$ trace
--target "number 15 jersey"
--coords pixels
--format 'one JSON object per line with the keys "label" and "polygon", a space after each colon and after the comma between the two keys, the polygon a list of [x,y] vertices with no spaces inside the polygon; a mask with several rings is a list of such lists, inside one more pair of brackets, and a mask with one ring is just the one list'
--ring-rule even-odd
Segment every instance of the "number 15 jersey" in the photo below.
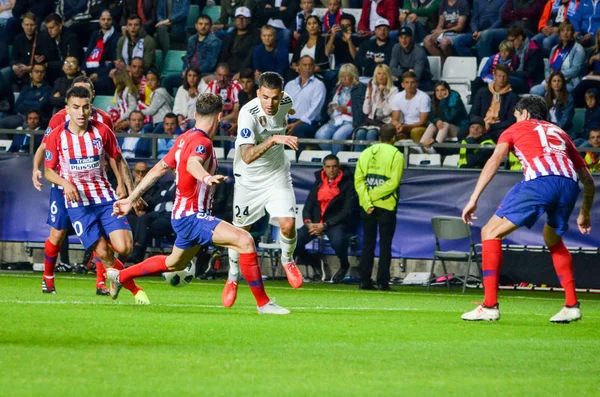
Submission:
{"label": "number 15 jersey", "polygon": [[267,115],[261,107],[259,98],[255,98],[242,107],[238,119],[238,131],[235,143],[234,171],[236,182],[249,188],[255,189],[290,179],[290,162],[285,154],[283,145],[275,145],[270,148],[260,157],[250,164],[246,164],[241,158],[241,145],[257,145],[265,141],[272,135],[286,135],[288,113],[293,106],[293,100],[284,92],[277,113],[272,116]]}

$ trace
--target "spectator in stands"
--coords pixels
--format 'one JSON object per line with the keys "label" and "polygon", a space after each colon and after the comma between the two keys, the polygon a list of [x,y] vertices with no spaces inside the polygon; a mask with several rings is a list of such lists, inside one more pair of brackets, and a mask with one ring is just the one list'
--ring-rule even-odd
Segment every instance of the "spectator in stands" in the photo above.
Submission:
{"label": "spectator in stands", "polygon": [[[8,152],[15,153],[30,153],[30,136],[25,134],[15,134]],[[17,128],[17,130],[28,130],[37,131],[41,129],[41,115],[38,109],[32,109],[27,112],[25,124]],[[34,138],[34,151],[40,145],[42,138],[41,134]]]}
{"label": "spectator in stands", "polygon": [[95,86],[96,92],[100,95],[109,95],[112,90],[112,86],[109,74],[110,70],[114,68],[114,62],[116,58],[117,45],[119,37],[115,30],[112,17],[109,11],[105,10],[101,14],[99,21],[100,29],[93,32],[90,37],[84,56],[84,62],[82,68],[93,82]]}
{"label": "spectator in stands", "polygon": [[526,35],[524,29],[518,26],[511,26],[508,31],[506,39],[512,41],[518,61],[517,67],[512,71],[509,82],[513,90],[518,94],[528,93],[533,85],[538,83],[543,80],[543,75],[544,65],[542,53],[540,46],[534,40],[530,40]]}
{"label": "spectator in stands", "polygon": [[164,116],[172,111],[171,104],[173,100],[172,96],[162,87],[160,87],[159,82],[160,77],[156,71],[150,70],[146,75],[147,86],[151,92],[149,105],[146,107],[141,109],[142,114],[148,118],[151,118],[150,123],[152,124],[151,128],[147,127],[146,131],[156,133],[161,133]]}
{"label": "spectator in stands", "polygon": [[498,65],[494,72],[494,82],[485,87],[481,88],[475,95],[470,113],[470,117],[477,116],[484,118],[486,139],[488,136],[495,141],[503,131],[511,125],[516,122],[513,114],[514,108],[518,100],[518,96],[513,92],[509,83],[509,78],[511,73],[510,69],[505,65]]}
{"label": "spectator in stands", "polygon": [[[591,130],[596,130],[600,129],[600,92],[596,89],[590,89],[585,92],[585,100],[586,106],[585,117],[584,121],[583,132],[581,136],[587,139]],[[577,131],[574,132],[577,134]]]}
{"label": "spectator in stands", "polygon": [[395,43],[389,38],[389,22],[385,19],[381,18],[376,21],[375,35],[375,39],[365,40],[360,46],[357,54],[355,58],[355,63],[361,76],[369,76],[373,75],[376,65],[384,63],[389,66],[391,59],[392,50]]}
{"label": "spectator in stands", "polygon": [[195,105],[198,94],[204,92],[208,86],[200,76],[200,70],[193,68],[185,69],[183,85],[178,88],[175,98],[173,109],[173,113],[177,114],[178,124],[182,131],[186,131],[195,125],[194,112],[195,114]]}
{"label": "spectator in stands", "polygon": [[381,128],[380,143],[373,145],[362,152],[356,166],[354,184],[358,197],[361,209],[360,213],[363,226],[363,248],[359,266],[360,270],[360,280],[359,289],[368,290],[375,290],[371,277],[378,230],[380,252],[377,276],[377,281],[380,291],[391,291],[389,284],[390,278],[391,250],[396,226],[396,217],[398,197],[398,189],[401,181],[404,165],[404,156],[394,145],[396,129],[392,124],[386,124]]}
{"label": "spectator in stands", "polygon": [[[382,18],[386,19],[389,23],[390,30],[395,31],[398,29],[399,15],[399,8],[397,0],[370,0],[363,2],[361,16],[358,25],[358,32],[359,36],[364,37],[373,36],[376,27],[375,24],[377,20]],[[391,40],[395,40],[394,35]]]}
{"label": "spectator in stands", "polygon": [[184,60],[184,69],[193,68],[199,70],[202,76],[214,72],[218,60],[222,42],[215,34],[211,33],[212,21],[210,17],[205,15],[200,15],[197,20],[195,26],[197,33],[189,38],[186,53]]}
{"label": "spectator in stands", "polygon": [[139,91],[128,72],[121,70],[117,70],[113,76],[113,80],[115,87],[115,99],[116,109],[111,109],[110,112],[112,118],[114,127],[117,132],[123,131],[129,128],[129,117],[133,111],[137,110],[137,103],[139,96]]}
{"label": "spectator in stands", "polygon": [[502,64],[506,65],[513,71],[518,65],[519,58],[515,54],[513,42],[509,40],[503,40],[499,46],[499,52],[491,57],[488,58],[481,71],[479,76],[472,81],[471,86],[471,92],[477,92],[482,87],[493,81],[494,77],[493,73],[497,65]]}
{"label": "spectator in stands", "polygon": [[[0,120],[8,116],[15,114],[15,100],[13,91],[10,85],[5,82],[1,77],[0,80]],[[0,139],[6,139],[6,136],[4,134],[0,134]]]}
{"label": "spectator in stands", "polygon": [[79,44],[77,37],[73,34],[64,29],[63,20],[58,14],[52,13],[44,19],[46,31],[40,34],[39,41],[40,50],[42,55],[38,55],[34,56],[36,63],[47,63],[47,71],[46,75],[47,81],[53,81],[60,76],[64,59],[71,56],[81,60],[82,54],[82,48]]}
{"label": "spectator in stands", "polygon": [[288,27],[291,25],[294,18],[299,9],[299,2],[296,0],[265,0],[260,2],[258,7],[256,8],[258,16],[256,21],[261,25],[270,25],[276,29],[276,40],[278,44],[278,48],[285,48],[289,50],[292,36],[292,32]]}
{"label": "spectator in stands", "polygon": [[427,153],[436,153],[432,146],[435,143],[442,143],[448,138],[457,138],[459,131],[467,128],[468,116],[465,106],[459,93],[450,89],[449,85],[446,81],[440,80],[435,85],[431,111],[428,118],[429,124],[420,141],[423,145]]}
{"label": "spectator in stands", "polygon": [[467,22],[470,12],[469,3],[465,0],[441,0],[439,11],[439,18],[437,26],[423,41],[423,45],[429,54],[435,56],[440,56],[443,65],[446,58],[453,54],[453,40],[457,38],[459,34],[464,33],[468,30]]}
{"label": "spectator in stands", "polygon": [[260,32],[261,44],[254,48],[253,55],[253,66],[256,80],[258,79],[263,72],[276,72],[283,76],[289,68],[289,61],[287,48],[276,42],[276,29],[269,25],[264,25]]}
{"label": "spectator in stands", "polygon": [[341,9],[341,0],[327,0],[327,10],[323,16],[321,20],[322,33],[326,34],[329,33],[332,27],[340,24],[341,17],[344,13]]}
{"label": "spectator in stands", "polygon": [[260,35],[258,30],[250,26],[251,20],[251,11],[246,7],[238,7],[235,12],[235,28],[231,33],[227,34],[223,40],[220,56],[220,62],[227,62],[229,70],[236,75],[233,77],[237,80],[237,73],[243,69],[252,67],[252,63],[253,49],[260,43]]}
{"label": "spectator in stands", "polygon": [[596,33],[600,28],[600,7],[598,7],[598,0],[581,0],[579,5],[575,14],[570,20],[574,24],[575,37],[581,45],[587,47],[593,45],[593,40]]}
{"label": "spectator in stands", "polygon": [[[149,158],[151,154],[151,139],[144,139],[137,137],[126,137],[124,138],[118,138],[119,144],[121,148],[123,157],[126,159],[137,158]],[[129,128],[126,132],[129,134],[144,134],[144,116],[140,110],[134,110],[129,117]]]}
{"label": "spectator in stands", "polygon": [[[366,88],[359,80],[358,69],[352,64],[345,64],[340,69],[338,77],[338,83],[332,100],[328,105],[328,112],[330,116],[330,121],[317,130],[314,138],[326,140],[330,139],[337,140],[345,140],[350,138],[355,128],[362,125],[365,118],[362,108],[364,101]],[[337,154],[344,146],[340,144],[318,144],[324,150],[330,150],[333,154]]]}
{"label": "spectator in stands", "polygon": [[537,31],[539,20],[545,6],[547,0],[506,0],[506,4],[501,12],[502,26],[495,28],[489,28],[481,32],[477,48],[477,51],[480,58],[490,57],[496,52],[498,44],[507,37],[508,27],[515,26],[522,27],[528,37],[532,37]]}
{"label": "spectator in stands", "polygon": [[[220,122],[219,135],[224,136],[235,136],[237,132],[237,120],[239,112],[239,93],[242,89],[238,81],[231,76],[231,71],[227,63],[220,63],[217,67],[215,73],[215,79],[208,86],[205,92],[211,93],[220,96],[223,102],[222,117]],[[230,148],[227,143],[224,148]]]}
{"label": "spectator in stands", "polygon": [[70,30],[74,34],[78,37],[88,37],[90,33],[90,28],[92,24],[92,16],[98,17],[98,7],[103,7],[102,2],[89,0],[58,0],[56,6],[56,13],[61,16],[64,22],[64,26]]}
{"label": "spectator in stands", "polygon": [[[490,158],[494,150],[488,149],[469,149],[462,147],[461,149],[460,147],[458,168],[471,169],[482,169],[489,158]],[[461,142],[461,144],[476,144],[494,147],[496,143],[485,134],[485,122],[482,117],[474,116],[470,119],[468,134]]]}
{"label": "spectator in stands", "polygon": [[[460,56],[472,56],[472,48],[475,44],[479,53],[481,43],[486,41],[479,39],[485,34],[488,29],[497,29],[501,27],[503,23],[501,17],[501,13],[508,0],[474,0],[470,21],[470,32],[460,34],[452,42],[455,52]],[[484,57],[480,55],[481,59]]]}
{"label": "spectator in stands", "polygon": [[161,138],[157,140],[157,158],[162,159],[168,152],[172,148],[176,138],[176,135],[179,135],[183,132],[178,125],[178,120],[175,114],[170,112],[165,115],[159,133],[163,133],[167,136],[165,138]]}
{"label": "spectator in stands", "polygon": [[403,0],[402,11],[399,16],[400,28],[405,27],[411,29],[414,35],[414,39],[416,43],[421,44],[426,36],[429,32],[431,27],[437,26],[438,14],[440,0]]}
{"label": "spectator in stands", "polygon": [[[392,99],[398,92],[398,88],[394,86],[390,69],[386,64],[381,64],[376,66],[373,78],[367,85],[367,90],[362,110],[366,117],[364,124],[354,131],[354,140],[366,140],[373,141],[378,140],[380,128],[385,124],[391,123],[392,119]],[[358,145],[354,145],[354,151],[362,151],[368,146]]]}
{"label": "spectator in stands", "polygon": [[559,25],[564,22],[573,18],[573,17],[581,0],[549,0],[546,4],[539,22],[538,29],[539,33],[532,38],[541,45],[543,50],[543,56],[548,57],[552,48],[559,43],[558,30]]}
{"label": "spectator in stands", "polygon": [[580,108],[585,106],[585,93],[588,89],[593,88],[600,90],[600,29],[596,32],[594,45],[588,52],[586,62],[588,74],[584,76],[573,91],[572,95],[575,101],[575,107]]}
{"label": "spectator in stands", "polygon": [[240,109],[252,99],[256,98],[257,94],[257,88],[255,82],[254,71],[249,68],[240,71],[240,78],[239,82],[242,89],[239,93],[238,97]]}
{"label": "spectator in stands", "polygon": [[236,12],[238,8],[247,8],[250,12],[251,15],[256,12],[257,0],[221,0],[220,5],[220,18],[212,25],[211,30],[218,38],[223,39],[225,36],[233,31],[235,27]]}
{"label": "spectator in stands", "polygon": [[60,110],[65,107],[66,92],[72,85],[73,79],[81,74],[81,69],[78,60],[74,57],[67,57],[63,63],[63,74],[58,79],[54,81],[52,95],[50,99],[50,103],[54,109],[53,112]]}
{"label": "spectator in stands", "polygon": [[304,55],[299,59],[298,70],[299,76],[285,84],[284,90],[294,101],[294,106],[295,114],[289,116],[287,131],[293,135],[300,138],[313,138],[321,119],[321,112],[326,96],[326,86],[318,79],[314,75],[315,66],[314,61],[310,55]]}
{"label": "spectator in stands", "polygon": [[142,29],[142,21],[138,15],[135,14],[128,17],[125,33],[118,41],[116,55],[118,60],[122,61],[128,67],[134,58],[139,58],[143,59],[143,65],[146,71],[154,66],[156,58],[155,49],[156,51],[156,44],[153,38],[146,31]]}
{"label": "spectator in stands", "polygon": [[329,58],[326,54],[325,49],[326,45],[326,41],[321,32],[320,22],[318,17],[314,16],[309,16],[306,21],[306,29],[308,34],[300,38],[296,45],[292,59],[291,66],[291,73],[288,73],[287,80],[290,80],[298,75],[298,62],[301,57],[305,55],[311,56],[315,63],[314,73],[318,73],[329,69]]}
{"label": "spectator in stands", "polygon": [[300,5],[301,10],[296,15],[290,26],[290,30],[292,31],[292,36],[295,41],[299,40],[301,36],[307,34],[306,27],[306,20],[309,16],[313,15],[317,15],[314,6],[314,0],[301,0]]}
{"label": "spectator in stands", "polygon": [[333,283],[341,283],[349,267],[348,254],[348,233],[352,231],[354,225],[353,218],[358,202],[354,186],[354,177],[348,169],[340,167],[339,160],[335,155],[331,154],[325,157],[323,161],[323,169],[315,172],[315,181],[308,194],[302,213],[303,225],[298,231],[297,243],[294,255],[300,263],[312,266],[315,281],[321,280],[323,275],[321,269],[319,258],[311,254],[306,250],[305,246],[314,239],[326,235],[340,262],[340,268],[332,278]]}
{"label": "spectator in stands", "polygon": [[139,101],[144,104],[149,105],[151,93],[151,90],[147,87],[144,63],[143,58],[136,57],[131,60],[131,63],[127,69],[131,78],[133,82],[137,88],[139,93]]}
{"label": "spectator in stands", "polygon": [[546,94],[546,100],[549,111],[549,121],[556,125],[569,134],[578,147],[585,139],[577,139],[573,131],[571,130],[573,125],[572,121],[575,113],[575,106],[572,98],[567,91],[566,86],[566,80],[562,72],[558,71],[559,72],[552,72],[549,78],[550,84],[550,88]]}
{"label": "spectator in stands", "polygon": [[16,114],[8,116],[0,120],[0,128],[10,129],[14,129],[23,124],[26,120],[26,115],[29,110],[34,109],[39,110],[44,124],[50,119],[52,109],[50,103],[50,99],[52,92],[52,88],[44,81],[46,73],[46,64],[34,64],[30,73],[30,83],[23,88],[15,103]]}
{"label": "spectator in stands", "polygon": [[[155,33],[155,26],[157,22],[157,6],[158,0],[123,0],[122,5],[122,12],[120,22],[120,24],[124,37],[126,33],[126,27],[129,23],[129,18],[134,17],[138,17],[144,31],[150,36]],[[152,65],[148,65],[149,68]]]}
{"label": "spectator in stands", "polygon": [[390,69],[392,74],[397,80],[399,85],[402,81],[402,75],[406,72],[411,71],[415,73],[421,89],[428,92],[432,87],[432,75],[426,53],[421,46],[414,44],[413,37],[413,32],[409,27],[404,27],[399,30],[399,42],[394,45],[392,52],[390,64]]}
{"label": "spectator in stands", "polygon": [[[596,173],[600,172],[600,152],[586,152],[584,160],[589,167],[592,173]],[[596,148],[600,148],[600,128],[595,130],[591,130],[589,134],[589,138],[588,142],[591,147]]]}
{"label": "spectator in stands", "polygon": [[563,22],[559,28],[559,33],[560,43],[552,49],[551,55],[548,66],[545,70],[545,81],[533,87],[530,92],[535,95],[543,96],[545,95],[550,74],[554,71],[561,71],[565,77],[567,84],[567,91],[571,92],[580,81],[580,74],[585,62],[585,51],[581,45],[575,41],[573,26],[570,22]]}
{"label": "spectator in stands", "polygon": [[402,79],[402,86],[403,90],[392,97],[392,123],[396,128],[396,137],[399,139],[411,139],[418,144],[426,128],[428,117],[431,110],[431,98],[424,92],[418,89],[418,81],[415,72],[408,71],[403,74]]}
{"label": "spectator in stands", "polygon": [[165,53],[171,49],[171,41],[179,43],[184,43],[186,36],[186,25],[190,7],[190,0],[158,0],[157,9],[157,22],[155,26],[156,30],[156,39],[157,47]]}
{"label": "spectator in stands", "polygon": [[339,25],[334,25],[331,29],[328,36],[325,48],[325,53],[327,57],[334,55],[335,62],[336,66],[335,70],[330,70],[325,74],[327,83],[334,79],[337,79],[337,73],[342,65],[348,63],[353,63],[358,50],[359,40],[354,34],[354,19],[351,15],[343,14],[340,19]]}
{"label": "spectator in stands", "polygon": [[26,84],[33,65],[35,60],[33,52],[41,56],[41,50],[38,41],[38,35],[35,17],[30,11],[23,15],[21,26],[24,31],[15,37],[10,63],[10,67],[3,68],[1,71],[2,76],[6,84],[16,83],[19,88]]}

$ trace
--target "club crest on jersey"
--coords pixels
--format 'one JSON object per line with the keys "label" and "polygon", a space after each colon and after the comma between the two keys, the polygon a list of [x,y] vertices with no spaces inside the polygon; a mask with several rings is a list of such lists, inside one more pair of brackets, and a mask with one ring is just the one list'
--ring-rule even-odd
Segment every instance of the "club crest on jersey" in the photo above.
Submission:
{"label": "club crest on jersey", "polygon": [[101,138],[96,138],[92,140],[92,144],[94,148],[98,150],[102,149],[102,143]]}
{"label": "club crest on jersey", "polygon": [[206,149],[203,145],[199,145],[195,148],[195,152],[199,154],[204,154],[206,153]]}
{"label": "club crest on jersey", "polygon": [[265,116],[260,116],[259,118],[259,122],[262,127],[266,127],[267,125],[267,120]]}
{"label": "club crest on jersey", "polygon": [[46,150],[45,153],[45,160],[47,161],[51,161],[53,157],[52,153],[48,150]]}
{"label": "club crest on jersey", "polygon": [[245,128],[241,130],[240,134],[242,138],[248,138],[250,137],[252,133],[250,129],[246,128]]}

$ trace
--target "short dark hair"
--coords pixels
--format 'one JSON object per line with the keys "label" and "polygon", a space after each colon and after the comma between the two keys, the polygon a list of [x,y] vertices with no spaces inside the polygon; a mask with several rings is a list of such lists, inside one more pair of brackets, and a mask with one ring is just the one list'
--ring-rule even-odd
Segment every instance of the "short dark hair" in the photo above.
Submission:
{"label": "short dark hair", "polygon": [[88,77],[84,75],[81,75],[74,78],[71,85],[72,87],[77,83],[85,83],[89,85],[92,91],[94,91],[94,85],[91,79]]}
{"label": "short dark hair", "polygon": [[78,98],[86,98],[90,100],[91,103],[91,95],[89,90],[85,88],[78,86],[74,86],[76,87],[72,87],[67,91],[66,96],[66,101],[73,97]]}
{"label": "short dark hair", "polygon": [[143,116],[141,117],[144,118],[144,114],[139,110],[133,110],[130,114],[129,119],[131,119],[131,115],[135,114],[139,114]]}
{"label": "short dark hair", "polygon": [[222,68],[226,69],[231,72],[231,69],[228,63],[226,62],[219,62],[215,68],[215,71],[220,68]]}
{"label": "short dark hair", "polygon": [[196,21],[196,24],[200,19],[204,19],[208,20],[210,25],[214,24],[212,18],[208,15],[204,14],[200,14],[202,15],[199,15]]}
{"label": "short dark hair", "polygon": [[173,118],[177,119],[177,115],[175,113],[171,112],[168,113],[164,116],[163,121],[164,123],[164,120],[168,118],[172,119]]}
{"label": "short dark hair", "polygon": [[133,61],[137,60],[141,61],[144,65],[144,59],[142,57],[136,56],[137,57],[133,57],[130,62],[130,65]]}
{"label": "short dark hair", "polygon": [[388,142],[392,140],[395,137],[396,133],[396,128],[393,124],[389,123],[382,126],[380,130],[380,135],[379,137],[381,142]]}
{"label": "short dark hair", "polygon": [[248,78],[254,79],[254,71],[250,68],[244,68],[246,69],[242,69],[239,73],[239,79]]}
{"label": "short dark hair", "polygon": [[496,71],[500,71],[505,73],[509,78],[511,74],[511,70],[510,67],[504,64],[498,64],[494,70],[494,72]]}
{"label": "short dark hair", "polygon": [[332,154],[328,154],[328,155],[324,157],[323,161],[323,165],[325,165],[326,162],[330,160],[335,160],[339,165],[339,159],[336,155]]}
{"label": "short dark hair", "polygon": [[142,22],[141,17],[139,15],[135,14],[131,14],[127,19],[127,21],[132,20],[139,20],[141,25]]}
{"label": "short dark hair", "polygon": [[57,24],[63,24],[63,20],[61,16],[59,14],[55,13],[51,13],[45,17],[44,22],[46,24],[53,22],[54,22]]}
{"label": "short dark hair", "polygon": [[41,118],[41,114],[40,110],[36,109],[29,109],[26,113],[26,119],[30,114],[35,113]]}
{"label": "short dark hair", "polygon": [[196,68],[191,67],[187,69],[186,68],[184,75],[183,84],[182,84],[184,89],[187,90],[191,87],[187,79],[188,77],[189,72],[193,72],[197,74],[200,81],[201,77],[202,79],[200,70]]}
{"label": "short dark hair", "polygon": [[518,111],[527,110],[529,114],[531,119],[546,120],[548,119],[548,106],[545,99],[543,97],[536,95],[530,95],[520,99],[516,105],[514,110]]}
{"label": "short dark hair", "polygon": [[356,20],[354,16],[350,14],[347,14],[343,13],[340,18],[340,24],[342,20],[347,20],[351,21],[351,22],[353,26],[356,24]]}
{"label": "short dark hair", "polygon": [[521,26],[513,25],[508,29],[507,36],[508,37],[513,37],[515,38],[520,36],[524,38],[526,37],[525,31],[524,30]]}
{"label": "short dark hair", "polygon": [[196,103],[196,114],[201,117],[215,116],[222,111],[223,107],[223,103],[221,97],[211,93],[203,93],[198,96]]}
{"label": "short dark hair", "polygon": [[32,71],[35,66],[40,66],[44,68],[44,70],[45,70],[49,69],[47,68],[47,64],[42,62],[38,62],[34,61],[32,65]]}
{"label": "short dark hair", "polygon": [[416,73],[415,73],[411,71],[408,71],[402,74],[402,80],[404,80],[408,78],[412,78],[418,81],[418,77],[417,77]]}
{"label": "short dark hair", "polygon": [[265,72],[260,75],[258,82],[258,87],[264,87],[270,89],[276,89],[283,90],[284,84],[284,80],[281,75],[275,72]]}

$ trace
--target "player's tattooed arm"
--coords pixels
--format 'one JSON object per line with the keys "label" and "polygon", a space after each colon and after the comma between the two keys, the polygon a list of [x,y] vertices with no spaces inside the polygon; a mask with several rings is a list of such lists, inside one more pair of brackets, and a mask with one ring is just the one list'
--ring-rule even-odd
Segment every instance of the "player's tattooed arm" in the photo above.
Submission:
{"label": "player's tattooed arm", "polygon": [[583,185],[583,200],[581,210],[582,213],[590,214],[595,194],[595,185],[594,180],[589,171],[588,168],[582,168],[577,170],[578,175]]}
{"label": "player's tattooed arm", "polygon": [[298,150],[298,138],[294,136],[282,135],[273,135],[263,142],[257,145],[242,145],[240,148],[242,160],[247,164],[249,164],[261,157],[268,149],[277,144],[285,145],[289,147],[293,150]]}
{"label": "player's tattooed arm", "polygon": [[163,160],[160,160],[148,173],[140,182],[136,188],[132,191],[127,199],[132,203],[135,204],[150,187],[154,185],[157,181],[171,169]]}
{"label": "player's tattooed arm", "polygon": [[110,157],[108,157],[108,159],[109,165],[113,172],[117,180],[117,186],[118,184],[116,191],[117,195],[119,198],[123,198],[127,196],[128,192],[123,182],[123,178],[118,166],[117,160]]}
{"label": "player's tattooed arm", "polygon": [[[127,187],[127,192],[131,193],[133,190],[133,180],[132,176],[131,171],[127,162],[120,153],[117,158],[114,160],[116,165],[117,171],[115,174],[120,176],[122,183]],[[112,171],[115,171],[114,167]],[[119,179],[119,177],[116,178]],[[112,168],[112,163],[111,166]]]}

